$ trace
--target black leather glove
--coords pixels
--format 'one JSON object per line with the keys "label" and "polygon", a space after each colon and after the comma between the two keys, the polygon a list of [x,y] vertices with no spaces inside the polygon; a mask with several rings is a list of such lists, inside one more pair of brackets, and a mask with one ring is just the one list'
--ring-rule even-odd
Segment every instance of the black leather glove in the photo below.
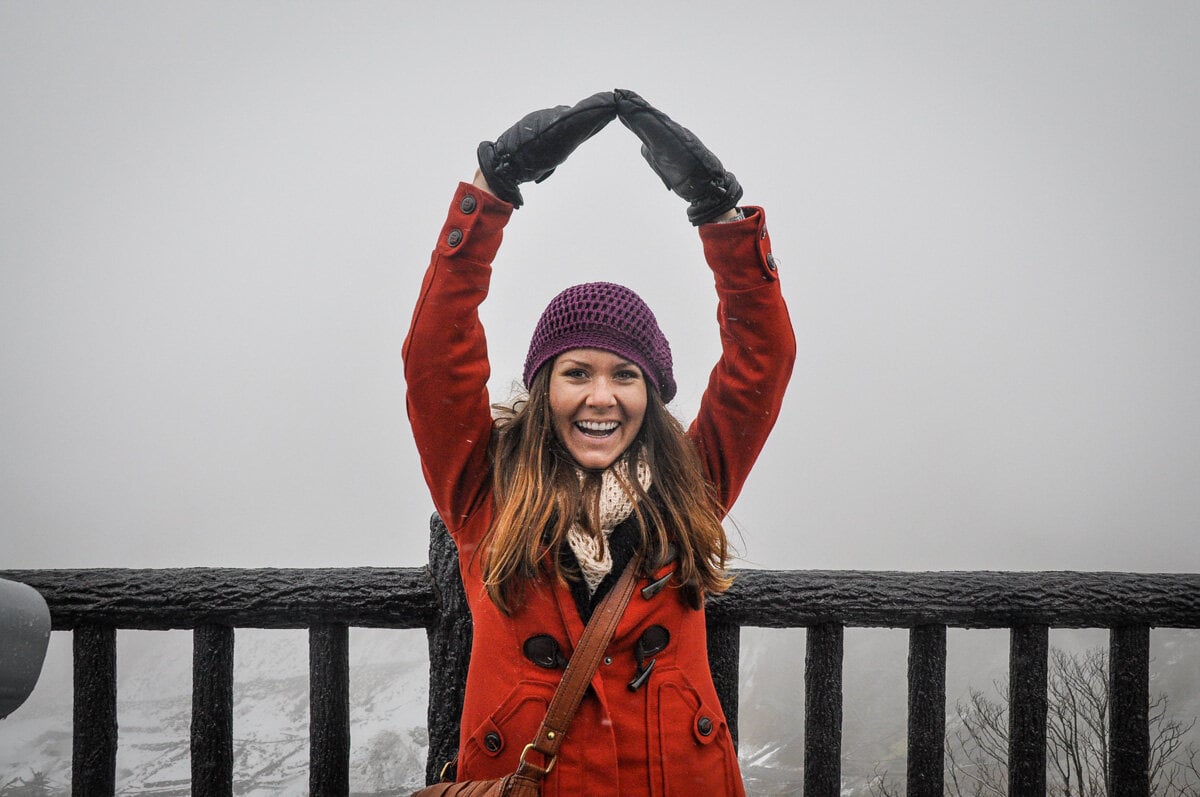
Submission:
{"label": "black leather glove", "polygon": [[726,171],[717,157],[693,134],[632,91],[618,89],[614,91],[620,121],[644,142],[640,152],[669,189],[690,203],[687,216],[694,226],[711,221],[736,206],[744,191],[732,173]]}
{"label": "black leather glove", "polygon": [[518,184],[529,181],[542,182],[581,144],[608,124],[617,115],[613,92],[599,92],[571,107],[563,105],[532,112],[523,117],[494,141],[482,141],[477,150],[479,166],[493,193],[518,208],[524,203]]}

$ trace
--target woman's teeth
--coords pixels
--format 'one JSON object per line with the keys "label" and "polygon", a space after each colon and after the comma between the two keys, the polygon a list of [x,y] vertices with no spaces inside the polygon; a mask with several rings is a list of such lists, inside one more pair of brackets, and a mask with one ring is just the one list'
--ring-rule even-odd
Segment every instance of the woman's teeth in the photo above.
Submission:
{"label": "woman's teeth", "polygon": [[619,424],[615,421],[608,421],[604,422],[596,421],[580,421],[575,424],[578,429],[585,434],[592,436],[604,436],[609,434],[616,430]]}

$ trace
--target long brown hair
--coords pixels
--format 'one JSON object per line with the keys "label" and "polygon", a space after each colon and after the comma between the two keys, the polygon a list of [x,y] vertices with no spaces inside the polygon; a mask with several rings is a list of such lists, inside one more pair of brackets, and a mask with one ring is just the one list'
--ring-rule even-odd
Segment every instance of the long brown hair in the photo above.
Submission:
{"label": "long brown hair", "polygon": [[[554,432],[549,401],[550,367],[542,367],[532,379],[527,397],[506,407],[500,404],[492,444],[495,516],[482,544],[484,583],[492,601],[507,615],[522,603],[526,588],[547,568],[561,582],[578,576],[565,570],[560,556],[568,531],[575,522],[594,523],[594,514],[584,509],[591,493],[579,478],[575,462]],[[683,588],[690,604],[698,609],[706,592],[723,592],[733,581],[724,574],[730,548],[721,521],[723,513],[712,485],[705,479],[698,453],[677,419],[667,410],[655,388],[647,383],[647,407],[640,432],[623,455],[633,464],[640,457],[649,466],[653,481],[649,495],[636,478],[621,478],[621,484],[634,500],[633,516],[641,535],[639,550],[649,555],[642,564],[649,570],[672,544],[679,562],[672,584]]]}

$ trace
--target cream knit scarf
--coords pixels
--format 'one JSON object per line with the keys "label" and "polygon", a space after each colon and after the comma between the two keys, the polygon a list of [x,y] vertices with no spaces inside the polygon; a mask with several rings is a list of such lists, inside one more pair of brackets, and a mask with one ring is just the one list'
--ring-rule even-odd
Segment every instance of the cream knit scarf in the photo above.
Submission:
{"label": "cream knit scarf", "polygon": [[[602,473],[599,496],[599,524],[602,534],[594,537],[577,522],[567,533],[567,540],[575,555],[590,593],[594,593],[601,580],[612,571],[613,565],[608,539],[613,529],[631,515],[635,500],[621,483],[629,481],[629,466],[627,457],[621,457]],[[636,466],[636,477],[644,491],[649,489],[652,481],[650,470],[644,459],[639,457]],[[582,485],[586,475],[583,471],[577,470]]]}

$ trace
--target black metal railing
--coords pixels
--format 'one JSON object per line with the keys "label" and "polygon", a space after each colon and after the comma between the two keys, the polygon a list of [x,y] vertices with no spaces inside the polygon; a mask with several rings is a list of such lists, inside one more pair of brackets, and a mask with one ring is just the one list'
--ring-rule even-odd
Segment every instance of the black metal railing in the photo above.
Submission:
{"label": "black metal railing", "polygon": [[[841,783],[842,655],[845,626],[909,628],[907,796],[942,797],[945,726],[946,628],[1010,628],[1009,794],[1045,794],[1048,636],[1050,628],[1110,628],[1110,793],[1130,797],[1149,797],[1149,628],[1200,628],[1200,574],[1040,572],[954,572],[740,571],[733,589],[708,603],[709,663],[731,726],[736,735],[740,627],[806,628],[804,789],[807,795],[839,794]],[[192,794],[231,795],[233,780],[233,628],[308,628],[310,644],[310,794],[349,794],[349,626],[428,630],[430,669],[428,780],[454,752],[472,632],[451,540],[435,516],[428,568],[268,569],[187,568],[2,571],[0,576],[32,585],[48,600],[54,629],[74,633],[73,795],[114,795],[116,748],[116,630],[193,629],[194,642],[191,744]]]}

